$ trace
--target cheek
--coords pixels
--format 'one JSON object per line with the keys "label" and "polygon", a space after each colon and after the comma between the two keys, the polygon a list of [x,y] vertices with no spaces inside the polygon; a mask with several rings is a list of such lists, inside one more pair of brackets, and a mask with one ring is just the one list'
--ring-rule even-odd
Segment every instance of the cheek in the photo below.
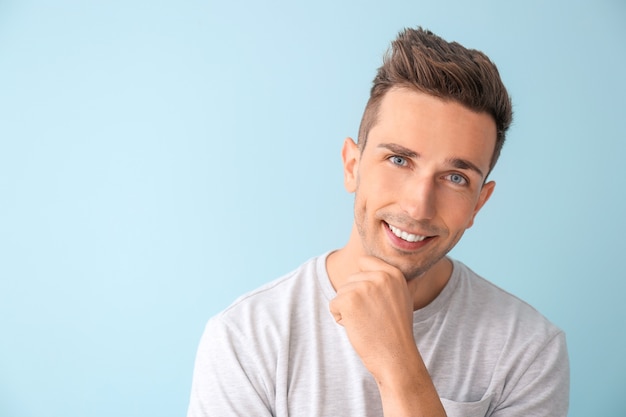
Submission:
{"label": "cheek", "polygon": [[468,228],[472,225],[474,216],[474,210],[476,203],[474,199],[458,198],[453,201],[448,201],[444,204],[440,205],[440,213],[442,218],[444,218],[449,229],[460,229],[464,230]]}
{"label": "cheek", "polygon": [[374,211],[379,208],[382,202],[386,200],[391,190],[390,187],[385,187],[376,179],[371,176],[366,177],[358,177],[355,192],[355,208],[363,213],[369,210]]}
{"label": "cheek", "polygon": [[403,182],[403,179],[394,177],[384,170],[376,170],[378,171],[371,170],[368,175],[357,177],[357,189],[359,189],[362,195],[369,200],[377,200],[397,192],[400,186]]}

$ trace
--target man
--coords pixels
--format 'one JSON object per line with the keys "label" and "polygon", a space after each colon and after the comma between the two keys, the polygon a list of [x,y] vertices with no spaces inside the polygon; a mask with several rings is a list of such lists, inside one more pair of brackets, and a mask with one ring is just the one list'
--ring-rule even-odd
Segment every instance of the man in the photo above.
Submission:
{"label": "man", "polygon": [[528,305],[484,280],[458,261],[446,257],[494,191],[495,183],[486,179],[497,160],[512,118],[511,103],[496,68],[484,54],[446,41],[423,29],[401,31],[378,73],[360,126],[358,144],[347,138],[342,149],[345,188],[355,193],[354,226],[346,247],[310,260],[297,270],[245,296],[209,321],[198,351],[188,416],[394,416],[494,416],[566,416],[568,407],[569,367],[564,334]]}

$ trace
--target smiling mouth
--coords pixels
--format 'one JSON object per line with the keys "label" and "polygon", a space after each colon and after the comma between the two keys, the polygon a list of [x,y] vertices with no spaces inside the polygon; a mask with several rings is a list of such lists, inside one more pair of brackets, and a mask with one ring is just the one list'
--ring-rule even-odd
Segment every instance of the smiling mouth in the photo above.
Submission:
{"label": "smiling mouth", "polygon": [[392,225],[387,223],[388,226],[392,233],[399,238],[408,242],[414,243],[415,242],[419,242],[427,238],[428,236],[419,235],[413,234],[411,234],[396,227]]}

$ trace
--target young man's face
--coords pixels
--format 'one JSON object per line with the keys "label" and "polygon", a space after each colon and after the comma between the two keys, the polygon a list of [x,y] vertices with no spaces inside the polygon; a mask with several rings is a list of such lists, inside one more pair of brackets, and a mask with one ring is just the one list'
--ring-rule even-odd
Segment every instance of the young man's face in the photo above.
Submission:
{"label": "young man's face", "polygon": [[415,278],[430,268],[448,253],[472,224],[476,214],[490,196],[496,183],[491,182],[484,184],[495,145],[496,127],[492,117],[485,113],[476,113],[453,101],[444,101],[433,96],[407,89],[392,89],[383,96],[376,122],[369,133],[365,148],[361,150],[348,138],[343,150],[345,185],[349,192],[355,192],[355,226],[360,234],[360,253],[375,256],[400,269],[407,279]]}

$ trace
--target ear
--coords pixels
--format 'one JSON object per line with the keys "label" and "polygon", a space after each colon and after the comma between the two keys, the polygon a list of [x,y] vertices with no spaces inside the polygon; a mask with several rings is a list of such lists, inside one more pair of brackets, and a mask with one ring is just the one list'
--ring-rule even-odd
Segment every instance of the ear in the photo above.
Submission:
{"label": "ear", "polygon": [[342,155],[344,174],[344,186],[349,193],[356,191],[358,172],[358,164],[360,157],[360,151],[357,144],[349,137],[345,139],[342,151]]}
{"label": "ear", "polygon": [[483,185],[471,219],[469,223],[468,228],[472,226],[474,222],[475,218],[477,214],[484,205],[489,199],[493,192],[496,184],[493,180]]}

